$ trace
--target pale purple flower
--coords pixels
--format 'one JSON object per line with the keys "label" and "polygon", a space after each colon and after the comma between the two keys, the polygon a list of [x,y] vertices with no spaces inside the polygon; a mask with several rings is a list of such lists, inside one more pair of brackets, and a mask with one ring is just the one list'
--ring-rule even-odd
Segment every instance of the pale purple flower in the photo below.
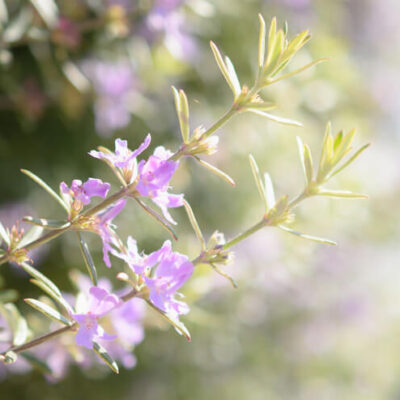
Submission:
{"label": "pale purple flower", "polygon": [[113,254],[119,257],[125,261],[134,272],[140,274],[144,274],[146,267],[146,255],[140,255],[138,251],[137,244],[136,240],[129,236],[127,240],[127,248],[126,246],[127,252],[125,253],[119,253],[115,252]]}
{"label": "pale purple flower", "polygon": [[114,340],[117,336],[107,334],[104,330],[98,323],[98,319],[100,318],[121,305],[121,301],[118,296],[111,294],[104,288],[94,286],[89,289],[90,301],[87,305],[87,308],[85,312],[75,313],[71,315],[79,325],[79,329],[75,337],[77,345],[91,349],[93,346],[93,340],[103,339],[104,340]]}
{"label": "pale purple flower", "polygon": [[172,223],[175,223],[168,211],[168,208],[173,208],[183,206],[183,194],[176,195],[168,193],[169,186],[169,182],[179,165],[178,161],[169,160],[173,153],[161,146],[160,146],[155,149],[154,154],[149,157],[148,161],[141,160],[138,165],[139,180],[136,187],[141,196],[149,197],[159,206],[162,211],[165,218]]}
{"label": "pale purple flower", "polygon": [[82,69],[92,82],[97,97],[94,108],[96,128],[101,136],[110,136],[114,130],[127,126],[130,121],[131,115],[130,108],[130,100],[131,94],[135,89],[135,80],[131,65],[127,61],[109,62],[94,60],[83,63]]}
{"label": "pale purple flower", "polygon": [[111,263],[108,252],[114,252],[112,245],[116,243],[115,235],[111,221],[121,212],[124,207],[126,203],[126,199],[121,199],[107,209],[101,213],[97,215],[96,223],[95,228],[97,232],[100,236],[102,240],[103,244],[103,259],[107,267],[111,267]]}
{"label": "pale purple flower", "polygon": [[128,170],[132,170],[134,168],[135,162],[136,157],[146,150],[150,144],[151,140],[151,136],[149,133],[142,144],[136,150],[132,151],[128,148],[127,140],[118,139],[115,140],[115,152],[113,153],[101,152],[93,150],[89,152],[92,157],[105,160],[111,162],[115,167]]}
{"label": "pale purple flower", "polygon": [[[126,369],[134,367],[136,363],[136,359],[132,352],[133,348],[143,340],[144,336],[144,329],[142,325],[142,321],[144,317],[145,309],[145,304],[142,300],[134,298],[126,302],[122,302],[118,307],[114,308],[106,315],[104,315],[103,319],[113,334],[116,333],[117,337],[114,341],[110,341],[105,344],[108,353],[116,360],[120,360]],[[88,308],[89,299],[87,294],[91,286],[91,281],[87,276],[78,274],[76,280],[81,294],[83,294],[83,309]],[[101,278],[98,283],[98,287],[102,288],[108,292],[111,292],[112,286],[109,280],[105,278]],[[98,343],[102,343],[101,338]]]}
{"label": "pale purple flower", "polygon": [[101,179],[89,178],[86,182],[82,184],[82,181],[76,179],[72,181],[71,187],[68,187],[65,182],[61,182],[60,187],[60,192],[68,196],[72,200],[76,200],[84,205],[88,205],[91,201],[91,197],[95,196],[104,198],[106,197],[110,187],[110,183],[103,183]]}
{"label": "pale purple flower", "polygon": [[149,299],[156,307],[170,315],[176,317],[180,314],[185,314],[190,310],[186,303],[176,300],[175,296],[177,292],[190,277],[194,269],[193,265],[186,256],[177,252],[173,252],[171,248],[171,242],[167,240],[160,249],[152,253],[146,259],[146,265],[156,270],[151,272],[151,277],[145,277],[145,281],[150,291]]}

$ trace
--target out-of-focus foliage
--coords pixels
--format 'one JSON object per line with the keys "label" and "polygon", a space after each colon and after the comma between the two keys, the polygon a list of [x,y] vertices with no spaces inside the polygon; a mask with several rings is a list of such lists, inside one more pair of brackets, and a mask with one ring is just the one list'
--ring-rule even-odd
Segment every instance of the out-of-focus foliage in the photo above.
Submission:
{"label": "out-of-focus foliage", "polygon": [[[169,85],[183,88],[188,96],[192,126],[213,121],[230,106],[231,95],[216,66],[207,42],[211,39],[230,57],[243,82],[252,82],[256,73],[258,27],[255,18],[260,11],[268,22],[276,14],[279,21],[287,20],[292,33],[308,29],[314,38],[289,67],[290,72],[320,57],[330,57],[330,61],[264,90],[263,97],[280,105],[279,113],[303,122],[304,129],[278,126],[257,117],[239,116],[223,128],[218,152],[211,161],[236,180],[236,192],[213,175],[206,174],[188,160],[174,181],[186,193],[207,238],[217,229],[232,237],[255,221],[263,211],[252,180],[247,155],[252,152],[262,171],[269,171],[279,193],[295,194],[305,184],[296,149],[296,135],[300,135],[313,154],[318,153],[326,120],[333,120],[333,130],[358,128],[357,145],[372,141],[372,146],[351,168],[351,173],[334,177],[329,188],[345,187],[354,192],[369,193],[369,201],[310,199],[297,209],[296,226],[307,232],[317,232],[338,242],[337,248],[303,241],[279,231],[264,229],[238,247],[234,266],[224,268],[240,285],[235,292],[227,281],[201,266],[185,293],[194,307],[184,322],[191,327],[192,342],[188,344],[172,332],[148,331],[146,340],[136,349],[137,368],[106,378],[102,369],[85,374],[73,368],[65,380],[50,386],[40,374],[11,375],[0,383],[1,398],[60,399],[80,398],[201,399],[391,399],[400,396],[398,380],[400,277],[398,266],[400,231],[399,103],[400,98],[398,1],[392,0],[373,1],[279,0],[93,1],[56,2],[60,13],[55,19],[50,2],[29,1],[0,1],[2,32],[0,83],[0,204],[0,219],[7,227],[26,214],[57,216],[57,208],[19,172],[20,166],[36,172],[54,185],[78,176],[83,180],[106,169],[83,154],[99,144],[112,148],[113,134],[128,139],[134,149],[149,130],[155,143],[177,145],[181,136]],[[68,266],[84,269],[76,239],[71,235],[36,253],[40,268],[57,283],[64,282]],[[126,224],[145,249],[154,250],[165,238],[165,231],[132,208]],[[29,297],[38,293],[23,275],[9,268],[1,268],[3,287],[18,287]],[[195,234],[180,227],[178,246],[195,256],[198,250]],[[186,218],[183,210],[177,213],[178,223]]]}

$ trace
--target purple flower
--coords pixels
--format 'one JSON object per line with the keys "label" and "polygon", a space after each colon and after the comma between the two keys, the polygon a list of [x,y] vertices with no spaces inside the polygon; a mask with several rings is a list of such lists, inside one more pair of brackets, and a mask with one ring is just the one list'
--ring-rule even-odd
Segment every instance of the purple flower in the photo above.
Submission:
{"label": "purple flower", "polygon": [[110,183],[104,183],[99,179],[90,178],[82,185],[82,181],[76,179],[72,181],[71,187],[68,187],[65,182],[61,182],[60,186],[60,190],[63,194],[68,196],[70,200],[79,202],[82,205],[88,205],[90,202],[92,197],[96,196],[104,198],[106,197],[110,187]]}
{"label": "purple flower", "polygon": [[88,226],[82,228],[99,234],[102,240],[103,248],[103,259],[107,267],[111,267],[111,262],[108,254],[116,252],[112,246],[117,244],[117,240],[116,235],[113,229],[112,219],[118,215],[122,210],[126,203],[126,199],[121,199],[109,207],[104,211],[96,215],[94,219]]}
{"label": "purple flower", "polygon": [[102,136],[108,136],[115,130],[127,126],[130,121],[130,98],[135,86],[135,81],[131,65],[127,62],[123,61],[117,62],[111,62],[95,61],[88,61],[81,67],[92,82],[97,96],[94,109],[96,128]]}
{"label": "purple flower", "polygon": [[147,149],[150,144],[152,135],[148,134],[145,139],[143,143],[137,149],[133,151],[129,150],[126,140],[116,139],[115,142],[115,153],[106,153],[93,150],[89,152],[92,157],[105,160],[111,163],[116,167],[131,171],[135,165],[135,160],[137,156]]}
{"label": "purple flower", "polygon": [[[117,333],[117,339],[106,344],[107,350],[111,357],[122,362],[126,368],[130,368],[134,367],[136,363],[136,359],[132,352],[133,348],[143,340],[144,336],[144,330],[142,325],[142,321],[145,311],[145,304],[142,300],[133,298],[127,302],[123,302],[117,307],[112,309],[108,314],[103,316],[103,320],[112,333]],[[83,309],[88,309],[90,300],[87,295],[91,286],[91,281],[86,275],[77,274],[76,280],[84,301]],[[112,287],[110,281],[105,278],[100,278],[98,287],[111,293]],[[80,298],[80,303],[82,303],[82,296],[78,296],[77,299]],[[100,337],[99,342],[103,342]]]}
{"label": "purple flower", "polygon": [[121,305],[121,300],[115,295],[109,293],[106,289],[94,286],[89,289],[90,299],[86,312],[73,314],[71,315],[79,325],[79,329],[75,337],[77,345],[86,347],[90,349],[93,347],[93,340],[101,339],[106,340],[112,340],[116,338],[116,336],[107,334],[104,330],[98,323],[98,319]]}
{"label": "purple flower", "polygon": [[161,209],[165,218],[172,223],[175,223],[168,211],[168,208],[175,208],[183,205],[183,194],[176,195],[167,193],[169,186],[169,182],[179,165],[179,162],[168,159],[173,155],[170,151],[159,145],[155,150],[152,156],[149,157],[148,161],[141,160],[138,165],[139,180],[136,187],[140,195],[151,198]]}
{"label": "purple flower", "polygon": [[113,253],[120,258],[124,260],[134,272],[141,275],[145,273],[146,265],[146,259],[144,255],[143,256],[139,255],[136,241],[130,235],[127,240],[127,253]]}
{"label": "purple flower", "polygon": [[149,297],[152,303],[161,310],[175,317],[181,314],[185,314],[190,310],[186,303],[176,300],[175,296],[177,292],[193,273],[194,267],[185,255],[172,251],[171,246],[171,242],[167,240],[160,249],[149,255],[146,259],[146,265],[149,267],[155,267],[155,271],[151,273],[151,277],[145,277],[145,281],[150,291]]}

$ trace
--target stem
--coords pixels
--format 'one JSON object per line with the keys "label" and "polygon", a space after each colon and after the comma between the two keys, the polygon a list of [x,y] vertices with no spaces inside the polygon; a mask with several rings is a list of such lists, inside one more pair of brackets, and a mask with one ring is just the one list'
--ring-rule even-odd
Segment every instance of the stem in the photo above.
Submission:
{"label": "stem", "polygon": [[264,227],[269,225],[269,220],[267,220],[263,218],[262,220],[241,234],[240,234],[226,243],[223,247],[223,250],[226,250],[235,245],[241,241],[245,239],[257,231],[263,228]]}
{"label": "stem", "polygon": [[295,207],[302,201],[312,196],[307,190],[306,188],[303,192],[289,202],[288,207],[290,209],[294,208]]}
{"label": "stem", "polygon": [[72,331],[76,329],[78,323],[74,323],[74,324],[66,326],[54,331],[39,337],[19,346],[12,347],[4,353],[0,353],[0,355],[4,356],[8,351],[12,351],[15,353],[19,353],[27,350],[41,344],[58,336],[66,332]]}
{"label": "stem", "polygon": [[125,196],[126,195],[128,190],[126,189],[129,187],[125,187],[120,190],[107,198],[101,202],[97,205],[89,209],[82,214],[83,216],[88,217],[92,216],[96,214],[109,206]]}
{"label": "stem", "polygon": [[222,126],[234,115],[238,112],[238,111],[234,105],[232,105],[230,109],[219,119],[209,128],[204,132],[202,136],[205,138],[207,138]]}
{"label": "stem", "polygon": [[[76,330],[79,325],[75,321],[73,324],[66,326],[32,340],[19,346],[15,346],[10,348],[6,351],[2,353],[0,353],[0,357],[5,355],[7,352],[12,351],[15,353],[19,353],[30,349],[50,340],[64,333],[69,332]],[[141,293],[137,290],[133,289],[122,297],[121,295],[121,299],[124,303],[139,295]]]}
{"label": "stem", "polygon": [[[115,202],[125,196],[127,192],[127,188],[124,188],[110,196],[101,202],[97,205],[89,209],[81,215],[88,217],[96,214]],[[73,227],[73,224],[58,230],[54,230],[50,231],[41,237],[27,244],[24,248],[27,251],[29,251],[56,238]],[[4,254],[0,259],[0,265],[8,261],[11,255],[7,254]]]}

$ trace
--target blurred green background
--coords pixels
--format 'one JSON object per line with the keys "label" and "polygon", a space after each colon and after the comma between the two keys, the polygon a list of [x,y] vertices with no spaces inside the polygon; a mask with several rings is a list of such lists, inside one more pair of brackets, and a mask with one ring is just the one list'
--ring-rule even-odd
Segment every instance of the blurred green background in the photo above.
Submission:
{"label": "blurred green background", "polygon": [[[190,344],[150,315],[146,323],[146,339],[134,350],[139,364],[132,370],[122,370],[119,376],[107,374],[104,368],[87,373],[73,366],[65,379],[51,385],[36,371],[23,375],[8,375],[0,384],[0,399],[142,399],[238,399],[355,400],[400,399],[400,273],[399,268],[400,172],[399,135],[400,85],[400,4],[395,0],[189,0],[150,20],[156,3],[149,1],[90,2],[77,1],[57,2],[61,13],[77,24],[73,27],[55,27],[50,37],[23,34],[8,46],[9,31],[3,29],[0,56],[0,218],[7,227],[26,214],[51,218],[62,217],[55,203],[18,171],[21,167],[32,170],[56,188],[61,180],[96,178],[113,179],[104,166],[86,154],[100,144],[112,148],[115,137],[127,138],[132,149],[151,131],[154,147],[161,144],[175,150],[179,144],[179,130],[170,89],[171,83],[187,91],[193,128],[200,124],[208,126],[230,106],[230,93],[214,62],[208,43],[211,39],[231,58],[242,82],[251,84],[256,67],[258,30],[257,13],[261,11],[267,22],[276,15],[280,24],[287,20],[290,36],[309,28],[313,38],[294,60],[292,69],[320,57],[330,57],[330,61],[265,90],[264,97],[278,102],[277,114],[302,121],[305,128],[281,127],[249,114],[237,116],[221,130],[219,152],[208,160],[233,176],[238,186],[233,189],[189,160],[185,160],[173,181],[175,193],[185,192],[207,237],[217,228],[229,238],[257,222],[262,209],[248,163],[248,154],[253,153],[263,171],[269,171],[279,194],[297,195],[304,183],[297,153],[296,134],[310,145],[314,158],[318,156],[326,122],[331,119],[334,131],[357,128],[356,145],[372,141],[372,147],[330,186],[369,194],[369,200],[310,199],[297,209],[295,227],[302,231],[335,240],[340,244],[335,248],[298,239],[276,230],[263,230],[235,248],[236,260],[225,269],[240,283],[236,291],[225,280],[202,267],[184,288],[192,312],[183,319],[193,336]],[[82,268],[78,245],[68,236],[50,243],[37,257],[41,270],[68,291],[68,269]],[[100,61],[111,71],[118,65],[128,65],[132,75],[126,78],[125,101],[114,117],[127,120],[124,126],[113,126],[114,115],[105,116],[110,99],[93,71]],[[140,249],[155,250],[166,238],[165,232],[132,204],[118,221],[124,235],[136,236]],[[195,257],[199,249],[183,210],[174,210],[179,240],[175,248]],[[38,291],[12,267],[3,264],[1,271],[5,287],[17,287],[24,296],[38,296]],[[26,1],[4,1],[11,19],[23,18],[21,9],[32,8]],[[116,3],[125,5],[127,18],[109,16],[105,23],[99,15]],[[99,240],[94,237],[90,245],[100,265],[101,253]],[[34,13],[28,24],[44,28],[40,17]]]}

